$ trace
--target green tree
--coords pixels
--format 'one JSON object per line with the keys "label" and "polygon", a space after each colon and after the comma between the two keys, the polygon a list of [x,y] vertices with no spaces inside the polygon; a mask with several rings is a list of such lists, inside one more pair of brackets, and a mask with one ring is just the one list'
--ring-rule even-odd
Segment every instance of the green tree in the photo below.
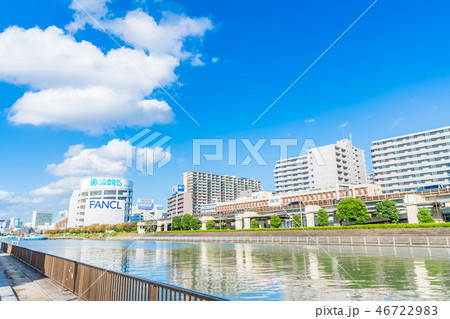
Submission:
{"label": "green tree", "polygon": [[294,214],[293,217],[293,226],[296,227],[302,227],[302,219],[300,214]]}
{"label": "green tree", "polygon": [[259,223],[254,219],[252,219],[251,222],[251,228],[259,228]]}
{"label": "green tree", "polygon": [[194,230],[199,230],[201,227],[201,221],[199,219],[195,218],[191,218],[189,224],[191,229]]}
{"label": "green tree", "polygon": [[206,229],[209,230],[214,230],[216,226],[216,224],[214,220],[210,220],[208,221],[207,221],[206,225]]}
{"label": "green tree", "polygon": [[422,208],[419,208],[417,216],[418,216],[419,222],[420,223],[434,223],[435,221],[435,220],[432,215],[431,217],[430,211],[426,208],[424,207],[420,207]]}
{"label": "green tree", "polygon": [[225,222],[221,222],[220,229],[224,230],[228,228],[227,223]]}
{"label": "green tree", "polygon": [[105,232],[106,228],[106,226],[104,225],[97,225],[95,228],[95,232],[100,233],[101,233]]}
{"label": "green tree", "polygon": [[350,197],[341,200],[337,206],[337,215],[340,219],[344,221],[348,221],[352,223],[361,224],[371,219],[371,216],[367,212],[367,207],[360,199],[356,199],[352,197]]}
{"label": "green tree", "polygon": [[328,226],[329,224],[329,216],[328,212],[324,209],[319,209],[318,213],[317,214],[317,222],[318,226]]}
{"label": "green tree", "polygon": [[378,218],[383,219],[388,219],[393,223],[397,223],[399,219],[399,212],[397,208],[397,204],[393,201],[387,199],[380,202],[378,202],[375,207],[376,214]]}
{"label": "green tree", "polygon": [[187,230],[191,229],[190,228],[190,222],[192,218],[193,217],[189,214],[184,214],[182,217],[181,223],[182,229]]}
{"label": "green tree", "polygon": [[182,220],[180,216],[174,216],[172,220],[172,229],[175,230],[180,230],[182,226]]}
{"label": "green tree", "polygon": [[270,226],[272,228],[279,228],[281,224],[281,222],[282,222],[280,217],[275,214],[274,213],[271,217],[271,221]]}

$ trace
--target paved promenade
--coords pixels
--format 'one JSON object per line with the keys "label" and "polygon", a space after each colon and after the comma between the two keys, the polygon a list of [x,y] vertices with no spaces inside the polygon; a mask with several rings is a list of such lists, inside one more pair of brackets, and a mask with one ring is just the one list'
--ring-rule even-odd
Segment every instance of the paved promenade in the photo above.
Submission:
{"label": "paved promenade", "polygon": [[0,301],[7,301],[17,300],[22,301],[66,301],[77,300],[77,296],[71,292],[63,290],[59,284],[46,277],[35,270],[9,255],[4,253],[0,253]]}

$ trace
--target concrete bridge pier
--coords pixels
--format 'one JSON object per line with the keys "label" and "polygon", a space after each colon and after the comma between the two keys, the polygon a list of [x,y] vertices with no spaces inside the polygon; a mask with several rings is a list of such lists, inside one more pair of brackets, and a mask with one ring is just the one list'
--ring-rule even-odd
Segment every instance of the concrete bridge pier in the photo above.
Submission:
{"label": "concrete bridge pier", "polygon": [[251,219],[259,216],[258,215],[256,212],[248,211],[247,211],[242,214],[236,215],[235,218],[235,223],[236,229],[250,229],[251,227]]}
{"label": "concrete bridge pier", "polygon": [[419,223],[418,216],[417,217],[419,207],[417,206],[422,204],[422,205],[426,203],[425,200],[422,196],[414,194],[409,194],[404,197],[404,204],[406,209],[408,221],[408,223]]}
{"label": "concrete bridge pier", "polygon": [[[206,230],[207,229],[206,226],[207,222],[211,220],[213,220],[215,219],[211,216],[204,216],[200,218],[202,226],[201,228],[202,230]],[[220,225],[219,226],[220,228]]]}
{"label": "concrete bridge pier", "polygon": [[236,214],[235,221],[235,229],[243,229],[243,218],[237,215]]}
{"label": "concrete bridge pier", "polygon": [[305,206],[306,222],[306,227],[315,227],[315,215],[321,208],[320,206],[314,205],[307,205]]}

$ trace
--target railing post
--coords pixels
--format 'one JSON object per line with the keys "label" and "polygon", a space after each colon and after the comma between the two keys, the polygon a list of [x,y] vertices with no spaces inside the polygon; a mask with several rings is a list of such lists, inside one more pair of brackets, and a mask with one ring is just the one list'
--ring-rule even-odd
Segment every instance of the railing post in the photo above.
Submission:
{"label": "railing post", "polygon": [[410,236],[409,238],[409,244],[411,247],[412,244],[412,240]]}
{"label": "railing post", "polygon": [[393,237],[393,244],[395,247],[396,242],[395,244],[395,237]]}
{"label": "railing post", "polygon": [[65,285],[67,273],[66,268],[67,270],[66,264],[66,260],[63,260],[63,273],[61,281],[61,291],[64,291],[65,289]]}
{"label": "railing post", "polygon": [[447,247],[449,244],[449,238],[447,236],[446,239]]}
{"label": "railing post", "polygon": [[111,277],[112,277],[111,273],[107,272],[106,273],[106,282],[105,301],[111,301]]}
{"label": "railing post", "polygon": [[380,244],[380,237],[377,237],[378,243],[379,246]]}
{"label": "railing post", "polygon": [[84,293],[83,288],[84,290],[84,283],[85,271],[85,267],[84,265],[80,265],[81,269],[80,270],[80,276],[78,292],[79,297],[78,300],[81,300]]}
{"label": "railing post", "polygon": [[427,238],[427,245],[429,246],[430,245],[429,238],[428,236]]}

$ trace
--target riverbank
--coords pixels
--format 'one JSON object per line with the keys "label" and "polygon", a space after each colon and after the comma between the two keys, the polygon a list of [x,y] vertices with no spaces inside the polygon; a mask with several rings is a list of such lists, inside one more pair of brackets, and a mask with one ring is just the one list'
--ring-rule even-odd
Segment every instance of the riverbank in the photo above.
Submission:
{"label": "riverbank", "polygon": [[336,228],[320,229],[285,229],[281,230],[269,229],[262,231],[243,230],[235,231],[220,231],[216,230],[212,231],[184,231],[178,232],[174,231],[138,234],[125,232],[112,234],[96,233],[91,234],[63,235],[46,235],[47,238],[52,239],[56,238],[59,239],[63,238],[78,239],[115,239],[120,240],[124,238],[167,237],[267,237],[280,237],[292,236],[297,237],[314,236],[335,237],[339,236],[343,237],[347,237],[351,236],[356,237],[382,237],[391,236],[426,237],[441,236],[445,237],[450,236],[450,227],[432,228],[396,228],[374,229],[345,229],[337,227]]}
{"label": "riverbank", "polygon": [[342,229],[328,230],[308,230],[271,231],[259,232],[250,231],[228,232],[186,232],[182,233],[170,232],[151,233],[141,234],[121,234],[121,236],[107,237],[74,237],[70,236],[62,237],[54,237],[48,239],[78,239],[122,241],[174,241],[205,242],[234,242],[291,244],[312,245],[316,244],[337,245],[374,246],[405,246],[450,247],[450,229],[446,228],[428,229],[405,228],[401,229],[360,229],[346,230]]}

